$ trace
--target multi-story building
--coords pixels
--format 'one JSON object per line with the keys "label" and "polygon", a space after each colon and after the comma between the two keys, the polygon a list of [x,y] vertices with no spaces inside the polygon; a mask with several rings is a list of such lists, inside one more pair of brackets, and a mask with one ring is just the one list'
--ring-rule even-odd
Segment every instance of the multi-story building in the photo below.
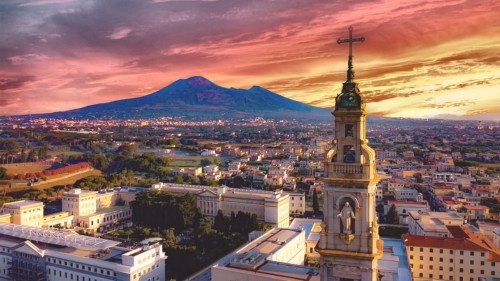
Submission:
{"label": "multi-story building", "polygon": [[[305,254],[305,232],[302,230],[275,228],[245,245],[241,248],[218,261],[212,266],[210,272],[206,274],[211,276],[211,280],[249,280],[253,281],[262,280],[314,280],[319,281],[318,271],[320,270],[303,266]],[[196,280],[203,280],[201,279],[193,278]]]}
{"label": "multi-story building", "polygon": [[132,216],[132,209],[128,206],[115,206],[111,207],[98,209],[95,213],[87,216],[80,216],[78,220],[77,225],[84,228],[88,231],[93,232],[105,232],[112,229],[116,228],[120,222],[130,221]]}
{"label": "multi-story building", "polygon": [[43,223],[43,218],[44,210],[43,212],[44,205],[42,202],[26,200],[22,200],[3,204],[3,208],[2,213],[11,215],[11,222],[15,224],[22,225],[32,226],[37,227],[42,227]]}
{"label": "multi-story building", "polygon": [[386,205],[384,205],[384,215],[387,215],[390,209],[394,206],[396,211],[399,216],[399,224],[408,224],[409,220],[410,212],[425,212],[429,211],[429,207],[427,202],[406,201],[388,201]]}
{"label": "multi-story building", "polygon": [[304,214],[306,205],[305,198],[305,193],[301,192],[287,192],[285,193],[289,195],[289,210],[290,214]]}
{"label": "multi-story building", "polygon": [[410,188],[402,188],[404,189],[396,190],[395,189],[394,194],[397,201],[414,201],[421,202],[423,201],[423,197],[422,193],[419,193],[416,189]]}
{"label": "multi-story building", "polygon": [[241,164],[240,162],[233,162],[228,165],[228,171],[234,173],[238,173],[240,172]]}
{"label": "multi-story building", "polygon": [[76,224],[80,216],[87,216],[95,213],[97,208],[96,199],[97,192],[93,191],[88,191],[76,188],[66,192],[65,192],[62,198],[62,211],[68,212],[74,216],[74,223]]}
{"label": "multi-story building", "polygon": [[480,233],[473,233],[467,226],[462,226],[448,225],[447,227],[450,237],[441,237],[425,236],[405,234],[403,237],[411,269],[413,280],[417,281],[424,280],[450,280],[465,281],[486,280],[486,278],[496,278],[500,277],[500,249]]}
{"label": "multi-story building", "polygon": [[474,219],[488,219],[489,217],[489,209],[487,206],[479,205],[474,206],[470,205],[464,205],[463,208],[465,212],[461,213],[465,218],[469,220]]}
{"label": "multi-story building", "polygon": [[167,192],[183,194],[192,193],[197,196],[196,203],[204,215],[214,218],[218,210],[222,210],[223,214],[228,217],[233,213],[237,214],[240,211],[256,214],[259,220],[274,226],[283,227],[288,227],[289,223],[289,195],[280,191],[275,192],[250,189],[245,189],[229,188],[224,186],[216,188],[209,186],[190,185],[166,183],[153,184],[153,188]]}
{"label": "multi-story building", "polygon": [[447,226],[451,225],[460,226],[464,225],[464,218],[456,213],[448,212],[427,212],[411,211],[408,218],[409,234],[414,235],[425,236],[448,237],[450,236]]}
{"label": "multi-story building", "polygon": [[62,200],[62,210],[73,216],[73,225],[84,229],[89,232],[96,232],[108,230],[119,225],[120,223],[131,220],[132,212],[129,203],[135,199],[135,195],[143,189],[127,189],[121,189],[105,191],[87,191],[79,189],[72,189],[64,194]]}
{"label": "multi-story building", "polygon": [[72,231],[64,230],[45,229],[29,226],[0,223],[0,280],[61,281],[71,280],[76,281],[140,281],[165,280],[165,261],[166,257],[162,250],[161,244],[154,240],[146,241],[140,247],[133,249],[119,247],[120,242],[92,237],[79,235]]}

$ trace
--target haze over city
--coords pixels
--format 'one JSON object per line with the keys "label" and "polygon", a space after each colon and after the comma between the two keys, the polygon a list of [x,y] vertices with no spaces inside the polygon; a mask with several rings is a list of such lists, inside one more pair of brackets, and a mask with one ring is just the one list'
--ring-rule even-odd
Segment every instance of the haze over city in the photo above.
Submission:
{"label": "haze over city", "polygon": [[224,87],[247,88],[258,85],[289,98],[319,107],[332,108],[335,96],[340,92],[340,82],[344,81],[348,48],[337,44],[336,38],[348,36],[347,27],[353,25],[355,36],[365,36],[366,42],[354,46],[354,68],[371,115],[394,117],[500,120],[500,75],[498,51],[500,47],[500,3],[496,1],[392,1],[154,1],[90,1],[45,0],[41,1],[1,1],[0,6],[0,92],[0,115],[29,114],[68,110],[92,104],[147,95],[164,87],[178,79],[201,75]]}

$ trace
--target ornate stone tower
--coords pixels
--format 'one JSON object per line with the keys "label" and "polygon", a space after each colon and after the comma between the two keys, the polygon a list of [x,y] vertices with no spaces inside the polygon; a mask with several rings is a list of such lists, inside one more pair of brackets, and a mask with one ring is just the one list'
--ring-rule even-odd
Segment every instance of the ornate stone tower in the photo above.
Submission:
{"label": "ornate stone tower", "polygon": [[364,38],[352,38],[352,27],[349,27],[350,35],[349,39],[338,39],[338,43],[348,43],[350,47],[347,76],[347,80],[343,85],[342,91],[336,98],[335,110],[331,113],[335,116],[335,138],[333,142],[333,148],[328,152],[325,163],[325,177],[321,180],[325,183],[323,210],[324,216],[323,227],[317,251],[321,254],[321,280],[345,281],[350,280],[373,281],[378,280],[378,260],[383,254],[383,242],[379,238],[375,201],[376,185],[380,178],[376,175],[375,156],[373,149],[369,147],[366,137],[366,115],[365,104],[357,84],[354,80],[354,74],[352,62],[352,42],[363,42]]}

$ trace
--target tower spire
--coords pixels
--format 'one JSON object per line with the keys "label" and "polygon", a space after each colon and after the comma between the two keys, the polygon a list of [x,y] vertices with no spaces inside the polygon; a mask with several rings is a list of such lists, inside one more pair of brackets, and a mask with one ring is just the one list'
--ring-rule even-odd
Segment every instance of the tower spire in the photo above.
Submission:
{"label": "tower spire", "polygon": [[352,57],[352,43],[355,42],[361,42],[361,43],[365,41],[365,37],[353,38],[352,35],[353,27],[349,25],[348,31],[349,29],[349,38],[345,38],[345,39],[338,38],[337,43],[340,44],[345,43],[349,43],[349,53],[348,64],[347,77],[347,81],[345,82],[351,82],[355,79],[355,74],[353,68]]}

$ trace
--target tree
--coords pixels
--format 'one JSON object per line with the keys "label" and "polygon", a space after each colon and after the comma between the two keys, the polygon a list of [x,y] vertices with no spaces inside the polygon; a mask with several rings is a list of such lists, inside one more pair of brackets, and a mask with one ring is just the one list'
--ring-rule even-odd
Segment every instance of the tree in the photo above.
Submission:
{"label": "tree", "polygon": [[183,176],[179,174],[177,174],[175,178],[175,183],[178,184],[183,184],[184,182]]}
{"label": "tree", "polygon": [[395,205],[391,205],[391,206],[387,214],[386,215],[386,222],[389,224],[399,224],[399,216],[397,211]]}
{"label": "tree", "polygon": [[3,167],[0,167],[0,179],[6,179],[7,177],[7,169]]}
{"label": "tree", "polygon": [[200,225],[199,230],[198,232],[200,236],[205,236],[211,233],[212,231],[212,224],[210,218],[206,217],[202,217],[200,221]]}
{"label": "tree", "polygon": [[233,182],[233,187],[237,188],[241,188],[244,184],[245,181],[244,181],[243,177],[239,176],[235,176],[237,177],[234,177]]}
{"label": "tree", "polygon": [[229,224],[230,230],[231,232],[235,232],[234,228],[236,221],[236,217],[234,212],[232,211],[230,216],[230,220]]}
{"label": "tree", "polygon": [[212,161],[209,159],[207,158],[203,158],[205,159],[201,159],[200,164],[200,166],[204,167],[212,164]]}
{"label": "tree", "polygon": [[174,228],[170,228],[166,230],[165,237],[165,244],[166,246],[171,248],[177,245],[178,241],[179,242],[177,237],[175,235]]}
{"label": "tree", "polygon": [[313,211],[316,213],[318,213],[320,209],[319,205],[319,201],[317,192],[315,188],[313,190],[313,199],[312,197],[313,203]]}
{"label": "tree", "polygon": [[227,219],[224,216],[222,210],[219,209],[214,219],[214,223],[213,228],[218,231],[221,232],[225,233],[227,232],[229,227],[229,223]]}

